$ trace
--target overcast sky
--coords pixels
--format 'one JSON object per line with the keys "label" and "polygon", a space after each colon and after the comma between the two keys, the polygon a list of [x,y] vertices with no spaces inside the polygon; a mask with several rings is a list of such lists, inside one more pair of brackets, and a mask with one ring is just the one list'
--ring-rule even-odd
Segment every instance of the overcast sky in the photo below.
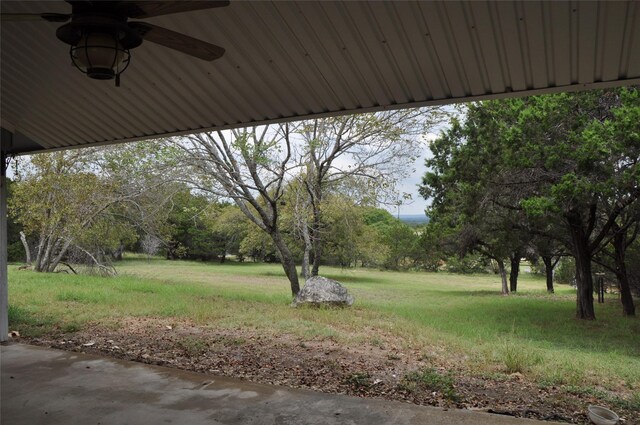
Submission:
{"label": "overcast sky", "polygon": [[[437,137],[435,133],[430,133],[425,136],[425,143],[423,153],[416,161],[414,165],[415,171],[412,175],[403,181],[398,188],[398,193],[407,193],[411,195],[412,200],[400,206],[400,215],[423,215],[428,202],[420,196],[418,192],[418,185],[422,182],[422,177],[426,171],[426,168],[424,163],[426,158],[430,153],[428,146],[429,142]],[[395,216],[398,211],[396,206],[389,206],[385,208]]]}
{"label": "overcast sky", "polygon": [[[415,172],[410,176],[402,181],[398,187],[398,194],[407,193],[411,195],[412,200],[404,203],[400,206],[400,215],[423,215],[428,202],[420,196],[418,192],[418,187],[426,170],[424,163],[425,159],[430,153],[428,145],[430,141],[436,138],[437,134],[433,133],[429,133],[424,136],[423,152],[413,165]],[[386,207],[382,206],[395,216],[398,212],[397,206],[390,205]],[[14,168],[12,163],[7,172],[9,178],[14,178]]]}

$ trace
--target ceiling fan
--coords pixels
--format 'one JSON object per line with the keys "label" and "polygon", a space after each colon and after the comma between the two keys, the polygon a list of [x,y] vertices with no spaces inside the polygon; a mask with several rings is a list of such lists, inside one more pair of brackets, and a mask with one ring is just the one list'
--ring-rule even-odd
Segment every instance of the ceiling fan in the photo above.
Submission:
{"label": "ceiling fan", "polygon": [[141,19],[164,15],[229,6],[229,0],[215,1],[113,1],[87,0],[66,0],[72,7],[71,14],[51,13],[35,13],[25,14],[3,13],[1,17],[2,21],[41,21],[61,23],[68,22],[58,28],[56,32],[58,39],[71,46],[70,54],[73,64],[90,78],[106,80],[115,78],[118,87],[120,74],[128,67],[131,57],[130,49],[140,46],[143,41],[149,41],[207,61],[212,61],[221,57],[226,50],[222,47],[199,40],[183,34],[141,21],[129,21],[129,18]]}

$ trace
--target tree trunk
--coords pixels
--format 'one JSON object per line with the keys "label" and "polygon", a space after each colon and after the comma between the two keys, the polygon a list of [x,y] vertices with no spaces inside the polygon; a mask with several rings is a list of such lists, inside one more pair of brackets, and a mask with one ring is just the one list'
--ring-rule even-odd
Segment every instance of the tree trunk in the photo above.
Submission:
{"label": "tree trunk", "polygon": [[31,263],[31,254],[29,246],[25,235],[23,231],[20,231],[20,239],[24,247],[25,251],[25,253],[26,263],[30,265]]}
{"label": "tree trunk", "polygon": [[506,271],[504,263],[505,262],[501,259],[496,260],[496,261],[498,265],[499,273],[501,277],[502,285],[502,294],[504,295],[508,295],[509,293],[509,289],[507,281]]}
{"label": "tree trunk", "polygon": [[314,231],[313,242],[313,264],[311,272],[311,276],[318,276],[319,270],[323,249],[322,238],[320,235],[320,230],[319,228]]}
{"label": "tree trunk", "polygon": [[591,264],[592,256],[589,245],[588,237],[584,232],[582,220],[578,214],[574,213],[566,215],[571,231],[572,249],[576,264],[577,298],[576,303],[577,305],[576,314],[579,319],[596,320],[593,301],[593,281]]}
{"label": "tree trunk", "polygon": [[124,245],[124,244],[121,240],[118,247],[115,251],[114,250],[113,257],[114,261],[120,261],[123,259]]}
{"label": "tree trunk", "polygon": [[36,266],[35,270],[39,272],[48,272],[51,261],[52,250],[54,243],[54,238],[52,235],[47,238],[46,247],[42,256],[39,262]]}
{"label": "tree trunk", "polygon": [[318,276],[323,250],[322,225],[321,214],[319,204],[322,198],[320,193],[316,193],[314,202],[312,203],[313,215],[313,222],[311,235],[313,246],[313,264],[311,272],[311,276]]}
{"label": "tree trunk", "polygon": [[546,284],[548,293],[554,293],[553,278],[553,271],[554,267],[552,257],[550,256],[541,256],[542,259],[545,265]]}
{"label": "tree trunk", "polygon": [[63,246],[60,250],[58,254],[53,261],[50,267],[49,271],[51,272],[55,271],[55,269],[61,261],[64,256],[68,250],[70,245],[71,245],[71,241],[70,240],[66,240]]}
{"label": "tree trunk", "polygon": [[628,316],[635,316],[635,308],[629,282],[625,260],[625,240],[626,236],[625,232],[617,231],[614,237],[613,242],[615,253],[615,264],[616,276],[620,287],[621,301],[623,309],[623,315]]}
{"label": "tree trunk", "polygon": [[510,274],[509,278],[510,288],[511,292],[516,292],[517,290],[518,277],[519,273],[520,261],[520,253],[516,251],[510,257]]}
{"label": "tree trunk", "polygon": [[311,278],[310,269],[310,258],[312,247],[312,243],[311,238],[307,224],[304,220],[301,220],[300,226],[300,230],[302,234],[304,243],[304,249],[303,254],[301,271],[302,275],[305,280]]}
{"label": "tree trunk", "polygon": [[47,239],[43,231],[41,233],[39,241],[36,258],[34,266],[33,266],[35,271],[42,271],[42,263],[44,252],[46,242],[47,244]]}
{"label": "tree trunk", "polygon": [[296,266],[291,253],[278,230],[271,233],[269,233],[280,255],[282,265],[286,275],[290,282],[292,294],[295,297],[300,290],[299,281]]}
{"label": "tree trunk", "polygon": [[577,307],[576,314],[579,319],[595,320],[595,314],[593,302],[593,282],[591,264],[591,257],[584,253],[576,255],[576,267],[577,289]]}

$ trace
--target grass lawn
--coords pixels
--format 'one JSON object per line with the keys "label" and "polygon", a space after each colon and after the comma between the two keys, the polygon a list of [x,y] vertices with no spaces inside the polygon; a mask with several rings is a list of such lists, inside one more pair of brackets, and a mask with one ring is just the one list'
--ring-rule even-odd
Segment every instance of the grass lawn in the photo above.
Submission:
{"label": "grass lawn", "polygon": [[322,275],[342,281],[356,298],[355,306],[345,310],[291,308],[289,286],[279,265],[245,263],[209,264],[194,262],[172,262],[159,259],[146,260],[133,258],[118,264],[119,276],[110,278],[56,274],[41,274],[9,268],[10,329],[27,336],[73,332],[97,323],[117,328],[120,320],[129,317],[171,317],[188,319],[202,326],[231,329],[242,327],[273,335],[287,334],[306,339],[331,339],[341,343],[395,344],[400,349],[418,350],[460,373],[482,376],[518,372],[542,386],[567,385],[586,391],[611,390],[640,406],[640,319],[624,318],[616,295],[609,295],[605,304],[596,304],[597,321],[575,320],[575,291],[566,286],[558,286],[556,294],[547,295],[543,279],[526,275],[521,276],[518,294],[505,297],[499,294],[499,276],[487,275],[464,276],[440,273],[385,272],[367,269],[345,270],[323,266]]}

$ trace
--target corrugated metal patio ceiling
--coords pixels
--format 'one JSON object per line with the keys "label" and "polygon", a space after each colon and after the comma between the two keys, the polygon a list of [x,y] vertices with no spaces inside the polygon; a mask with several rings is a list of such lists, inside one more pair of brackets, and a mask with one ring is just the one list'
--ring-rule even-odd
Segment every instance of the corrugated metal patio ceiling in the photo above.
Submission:
{"label": "corrugated metal patio ceiling", "polygon": [[[122,76],[122,87],[116,88],[113,82],[92,81],[71,66],[67,46],[55,38],[56,22],[3,22],[1,30],[1,126],[14,134],[13,146],[4,148],[10,153],[125,141],[340,113],[455,102],[485,98],[640,83],[640,4],[636,2],[480,2],[300,2],[232,2],[230,7],[151,18],[146,21],[222,46],[227,50],[222,59],[207,63],[147,42],[132,51],[132,65]],[[70,6],[63,2],[1,2],[2,12],[70,12]]]}

